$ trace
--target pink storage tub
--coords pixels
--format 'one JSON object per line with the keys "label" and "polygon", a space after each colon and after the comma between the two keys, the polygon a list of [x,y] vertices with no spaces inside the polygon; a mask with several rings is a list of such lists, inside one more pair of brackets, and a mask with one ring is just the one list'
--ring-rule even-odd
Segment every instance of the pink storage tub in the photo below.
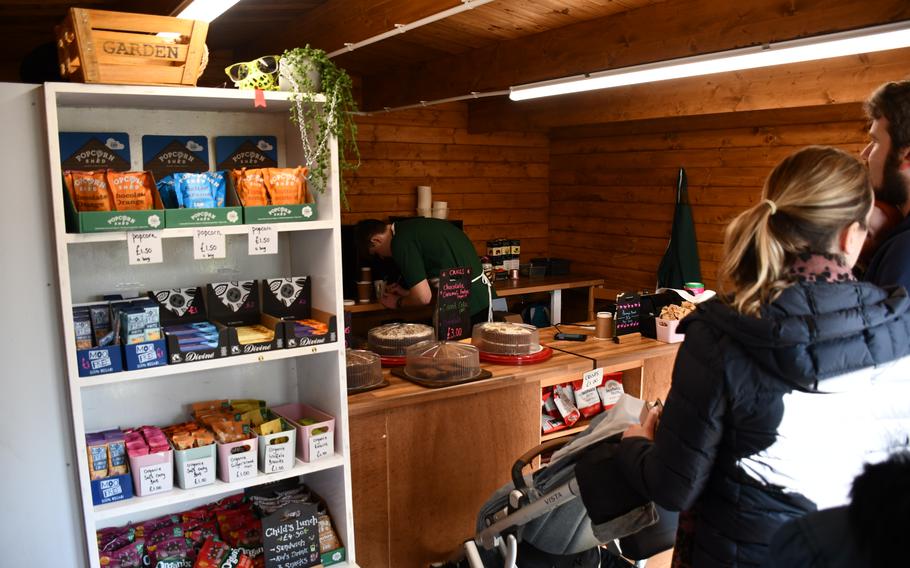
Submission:
{"label": "pink storage tub", "polygon": [[666,343],[675,343],[682,342],[685,338],[684,334],[677,333],[676,330],[680,320],[668,320],[656,318],[656,339]]}
{"label": "pink storage tub", "polygon": [[217,462],[218,476],[221,481],[228,483],[245,480],[258,475],[258,439],[254,436],[251,438],[231,443],[224,444],[216,442],[218,457]]}
{"label": "pink storage tub", "polygon": [[[274,412],[294,424],[297,430],[297,457],[306,463],[334,455],[334,434],[335,418],[313,407],[299,403],[293,403],[271,408]],[[306,426],[299,424],[298,420],[302,418],[310,418],[316,420],[314,424]],[[325,428],[325,432],[321,434],[313,434],[313,430]]]}
{"label": "pink storage tub", "polygon": [[173,489],[174,474],[173,461],[173,450],[164,451],[141,456],[129,456],[130,467],[136,496],[146,496],[166,492]]}

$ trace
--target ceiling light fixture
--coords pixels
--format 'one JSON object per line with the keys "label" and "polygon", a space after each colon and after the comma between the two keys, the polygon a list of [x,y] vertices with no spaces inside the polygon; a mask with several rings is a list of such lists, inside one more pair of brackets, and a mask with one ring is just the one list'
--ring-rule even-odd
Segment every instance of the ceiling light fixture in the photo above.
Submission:
{"label": "ceiling light fixture", "polygon": [[850,31],[683,58],[622,68],[511,87],[509,97],[515,101],[637,84],[793,63],[910,47],[910,20],[896,23]]}
{"label": "ceiling light fixture", "polygon": [[188,2],[184,2],[173,11],[172,15],[178,18],[200,20],[207,22],[211,22],[240,1],[238,0],[193,0]]}

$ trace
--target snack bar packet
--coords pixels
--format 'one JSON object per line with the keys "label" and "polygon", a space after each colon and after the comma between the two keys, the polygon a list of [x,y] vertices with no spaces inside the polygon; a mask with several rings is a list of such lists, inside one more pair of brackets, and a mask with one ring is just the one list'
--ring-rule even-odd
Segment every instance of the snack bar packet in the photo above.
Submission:
{"label": "snack bar packet", "polygon": [[303,167],[295,168],[266,168],[264,176],[266,189],[272,205],[291,205],[304,203],[307,196],[306,176],[308,169]]}
{"label": "snack bar packet", "polygon": [[235,185],[238,197],[242,205],[247,207],[254,206],[264,206],[268,205],[268,198],[262,169],[248,169],[244,168],[240,170],[232,170],[231,175]]}
{"label": "snack bar packet", "polygon": [[225,192],[226,184],[224,172],[206,172],[202,173],[178,173],[174,174],[176,196],[180,206],[186,208],[206,208],[223,207],[225,203]]}
{"label": "snack bar packet", "polygon": [[108,456],[108,446],[103,434],[99,433],[97,434],[86,434],[86,444],[90,474],[90,479],[94,480],[106,478],[109,472],[108,465],[109,461]]}
{"label": "snack bar packet", "polygon": [[320,548],[320,552],[325,553],[341,547],[341,544],[333,527],[331,519],[328,513],[322,508],[318,513],[318,524]]}
{"label": "snack bar packet", "polygon": [[70,171],[65,173],[65,180],[76,209],[81,212],[96,211],[110,211],[114,209],[111,192],[108,183],[106,173],[102,171],[92,172]]}
{"label": "snack bar packet", "polygon": [[567,385],[558,385],[554,387],[553,393],[554,401],[566,425],[570,427],[576,423],[580,419],[581,415],[578,409],[574,404],[572,400],[572,396]]}
{"label": "snack bar packet", "polygon": [[107,181],[114,204],[113,209],[118,211],[133,210],[145,210],[152,209],[154,204],[153,196],[154,184],[151,173],[146,171],[137,171],[123,172],[107,171]]}

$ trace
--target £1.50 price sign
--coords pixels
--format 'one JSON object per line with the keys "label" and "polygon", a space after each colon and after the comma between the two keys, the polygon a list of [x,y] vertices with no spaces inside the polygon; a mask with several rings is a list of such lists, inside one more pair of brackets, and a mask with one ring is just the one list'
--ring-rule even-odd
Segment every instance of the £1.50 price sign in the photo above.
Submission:
{"label": "\u00a31.50 price sign", "polygon": [[225,258],[225,236],[221,229],[211,228],[194,229],[193,244],[195,260],[204,260]]}
{"label": "\u00a31.50 price sign", "polygon": [[135,231],[127,233],[127,244],[129,263],[131,265],[154,264],[163,262],[162,246],[161,236],[159,231]]}

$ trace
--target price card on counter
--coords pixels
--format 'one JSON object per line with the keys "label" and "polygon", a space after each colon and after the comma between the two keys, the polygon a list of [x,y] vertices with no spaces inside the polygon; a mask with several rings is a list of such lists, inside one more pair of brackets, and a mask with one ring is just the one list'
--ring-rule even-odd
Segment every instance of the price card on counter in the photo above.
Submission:
{"label": "price card on counter", "polygon": [[129,262],[130,265],[136,265],[162,263],[163,259],[161,236],[160,231],[135,231],[127,233],[127,243]]}
{"label": "price card on counter", "polygon": [[582,390],[594,388],[601,386],[604,374],[603,368],[599,368],[592,371],[587,372],[583,374]]}
{"label": "price card on counter", "polygon": [[437,337],[442,340],[452,341],[471,336],[471,331],[469,307],[468,301],[470,293],[472,276],[470,267],[458,267],[441,271],[438,289],[437,304],[435,313]]}
{"label": "price card on counter", "polygon": [[250,225],[248,235],[248,255],[260,255],[277,254],[278,250],[278,234],[274,226],[270,225]]}
{"label": "price card on counter", "polygon": [[225,258],[225,236],[221,229],[213,228],[199,228],[194,230],[193,238],[194,256],[194,260],[204,260]]}

